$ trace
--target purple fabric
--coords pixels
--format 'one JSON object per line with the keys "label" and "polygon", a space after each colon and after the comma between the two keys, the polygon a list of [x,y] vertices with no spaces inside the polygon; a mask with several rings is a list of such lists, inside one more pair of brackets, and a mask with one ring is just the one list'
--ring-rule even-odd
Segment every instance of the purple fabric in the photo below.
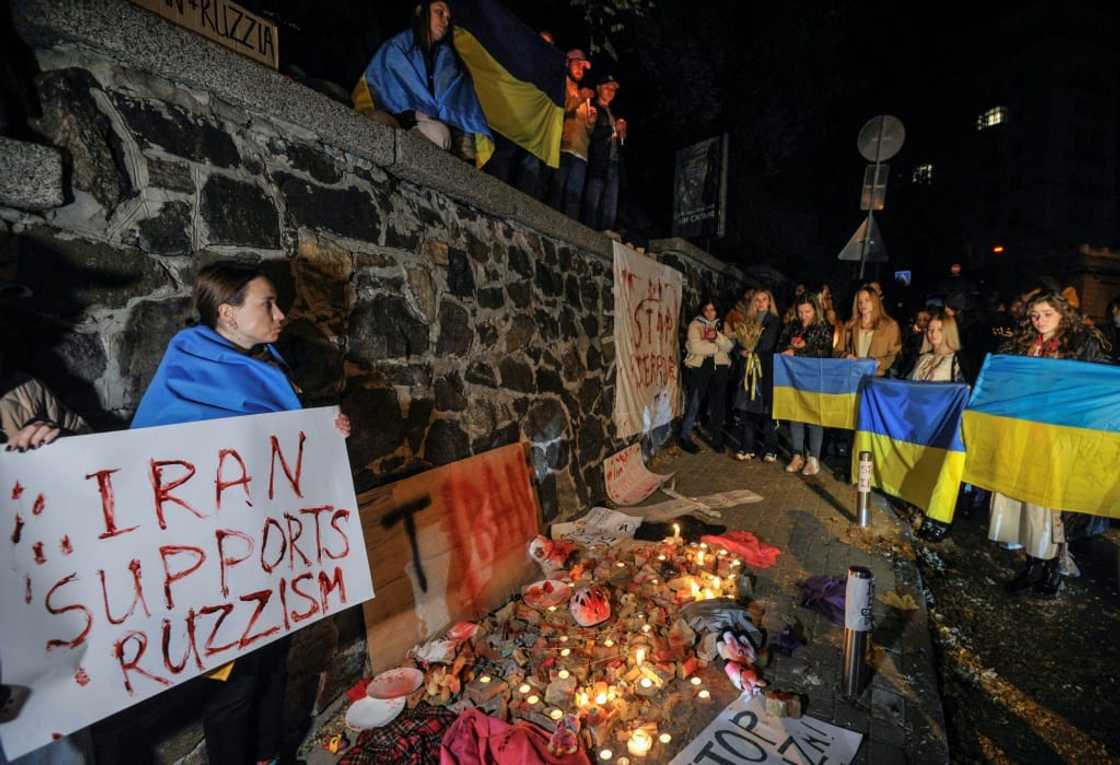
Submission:
{"label": "purple fabric", "polygon": [[797,585],[801,592],[801,606],[818,611],[835,624],[840,625],[844,624],[845,610],[845,581],[836,577],[824,575],[813,576]]}
{"label": "purple fabric", "polygon": [[801,634],[791,626],[786,626],[771,644],[771,649],[777,653],[787,657],[791,657],[796,649],[806,644],[805,640]]}

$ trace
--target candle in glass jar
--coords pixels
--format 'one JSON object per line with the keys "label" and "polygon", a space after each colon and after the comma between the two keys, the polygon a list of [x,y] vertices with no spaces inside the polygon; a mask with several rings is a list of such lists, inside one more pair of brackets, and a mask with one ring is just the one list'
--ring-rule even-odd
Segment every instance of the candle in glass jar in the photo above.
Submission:
{"label": "candle in glass jar", "polygon": [[649,732],[642,728],[635,729],[627,742],[627,749],[630,754],[639,757],[646,757],[651,749],[653,741]]}

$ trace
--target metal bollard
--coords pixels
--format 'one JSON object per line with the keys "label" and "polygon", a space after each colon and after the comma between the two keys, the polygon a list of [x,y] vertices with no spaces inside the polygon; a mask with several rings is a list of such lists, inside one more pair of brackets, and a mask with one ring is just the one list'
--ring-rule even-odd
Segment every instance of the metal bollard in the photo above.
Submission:
{"label": "metal bollard", "polygon": [[868,528],[870,521],[870,486],[872,467],[872,454],[868,451],[859,452],[858,468],[857,499],[857,521],[860,528]]}
{"label": "metal bollard", "polygon": [[848,572],[845,600],[845,629],[844,633],[842,691],[849,698],[857,698],[862,691],[870,674],[869,657],[873,624],[872,608],[874,589],[874,579],[870,569],[853,565]]}

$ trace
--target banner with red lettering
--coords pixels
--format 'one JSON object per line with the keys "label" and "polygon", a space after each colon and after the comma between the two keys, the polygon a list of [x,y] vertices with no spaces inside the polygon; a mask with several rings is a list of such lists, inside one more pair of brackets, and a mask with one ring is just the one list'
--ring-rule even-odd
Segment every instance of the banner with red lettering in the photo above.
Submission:
{"label": "banner with red lettering", "polygon": [[682,296],[682,274],[618,242],[613,243],[615,323],[614,327],[617,367],[614,418],[619,438],[625,438],[669,424],[673,418],[681,414],[679,383],[679,340],[678,325]]}
{"label": "banner with red lettering", "polygon": [[236,658],[318,620],[374,597],[344,440],[333,424],[338,408],[330,407],[67,438],[27,454],[0,453],[0,567],[0,670],[3,682],[27,698],[14,720],[0,725],[5,754],[12,759]]}

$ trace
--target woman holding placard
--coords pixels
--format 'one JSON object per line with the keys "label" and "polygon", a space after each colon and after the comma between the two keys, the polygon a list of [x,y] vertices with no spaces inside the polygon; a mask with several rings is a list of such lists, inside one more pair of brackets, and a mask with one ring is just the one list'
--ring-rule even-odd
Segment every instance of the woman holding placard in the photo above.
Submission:
{"label": "woman holding placard", "polygon": [[[285,317],[277,303],[277,291],[264,272],[255,266],[234,262],[217,262],[200,269],[193,294],[199,322],[174,335],[131,423],[136,428],[299,409],[301,391],[291,378],[291,371],[273,345],[283,330]],[[206,683],[203,721],[209,762],[235,765],[272,760],[280,756],[287,671],[288,640],[282,638],[223,666],[194,682]],[[344,437],[350,436],[350,419],[340,414],[335,424]],[[136,757],[134,740],[126,745],[131,757]]]}

